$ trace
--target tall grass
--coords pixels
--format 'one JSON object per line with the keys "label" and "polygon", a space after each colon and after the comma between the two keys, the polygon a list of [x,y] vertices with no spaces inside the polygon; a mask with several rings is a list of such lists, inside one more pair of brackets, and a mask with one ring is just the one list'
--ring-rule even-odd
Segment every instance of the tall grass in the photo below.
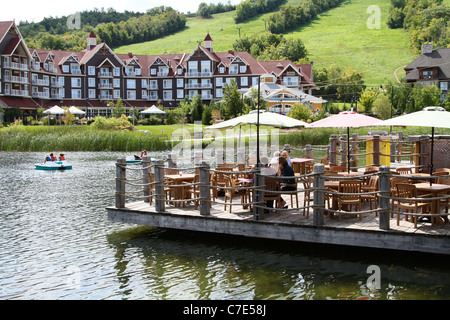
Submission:
{"label": "tall grass", "polygon": [[12,126],[11,127],[0,129],[0,151],[51,151],[55,150],[76,151],[133,151],[145,149],[149,151],[156,151],[165,150],[171,148],[171,144],[157,137],[142,132],[116,131],[97,130],[86,126],[66,126],[44,127]]}

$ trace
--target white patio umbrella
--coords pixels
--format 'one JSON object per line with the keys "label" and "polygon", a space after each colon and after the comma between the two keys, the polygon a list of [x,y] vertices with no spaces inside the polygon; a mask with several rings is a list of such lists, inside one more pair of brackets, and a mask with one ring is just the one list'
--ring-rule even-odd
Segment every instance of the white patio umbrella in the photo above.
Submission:
{"label": "white patio umbrella", "polygon": [[166,112],[162,110],[161,110],[157,107],[154,105],[149,108],[141,112],[141,114],[166,114]]}
{"label": "white patio umbrella", "polygon": [[71,114],[76,115],[81,115],[85,114],[85,112],[79,109],[74,106],[72,106],[68,109]]}
{"label": "white patio umbrella", "polygon": [[[445,109],[441,107],[432,106],[434,107],[427,107],[420,111],[415,112],[407,114],[386,120],[381,122],[373,125],[382,126],[411,126],[432,127],[431,135],[430,174],[431,176],[433,172],[434,138],[434,127],[443,128],[450,128],[450,112],[445,111]],[[432,184],[432,180],[430,178],[430,185]]]}
{"label": "white patio umbrella", "polygon": [[[307,125],[307,123],[293,118],[275,113],[265,111],[261,110],[259,113],[259,125],[271,126],[284,128],[303,127]],[[234,127],[238,125],[251,124],[257,124],[258,120],[258,111],[254,110],[248,114],[215,124],[208,127],[205,129],[219,129],[230,128]]]}
{"label": "white patio umbrella", "polygon": [[[46,110],[42,113],[48,114],[59,115],[63,115],[65,114],[65,110],[56,105]],[[50,125],[50,116],[48,120],[48,125]],[[60,119],[61,121],[61,118]]]}

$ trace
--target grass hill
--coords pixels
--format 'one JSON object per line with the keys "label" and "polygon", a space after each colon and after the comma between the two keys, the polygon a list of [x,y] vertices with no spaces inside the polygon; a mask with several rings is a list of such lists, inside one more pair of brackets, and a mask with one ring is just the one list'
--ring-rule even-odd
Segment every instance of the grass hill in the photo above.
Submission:
{"label": "grass hill", "polygon": [[[412,61],[416,57],[409,49],[409,42],[407,33],[402,29],[389,29],[386,24],[390,6],[390,0],[348,0],[338,7],[329,10],[319,15],[316,19],[306,26],[298,28],[284,35],[288,37],[299,37],[304,41],[315,68],[328,67],[334,64],[344,68],[350,66],[363,74],[366,85],[379,85],[390,81],[395,82],[394,72],[397,68],[405,65]],[[263,14],[253,18],[246,22],[237,24],[233,20],[234,11],[213,15],[212,19],[189,18],[185,30],[169,36],[153,41],[119,47],[114,50],[119,53],[150,54],[177,53],[191,52],[198,42],[203,41],[208,31],[214,41],[214,51],[225,51],[231,49],[234,42],[239,36],[265,32],[265,21],[272,13]],[[380,10],[380,29],[369,29],[366,22],[372,13],[367,13],[367,8],[373,5],[378,6]],[[288,0],[289,5],[297,5],[303,0]],[[399,77],[403,77],[404,71],[400,68]]]}

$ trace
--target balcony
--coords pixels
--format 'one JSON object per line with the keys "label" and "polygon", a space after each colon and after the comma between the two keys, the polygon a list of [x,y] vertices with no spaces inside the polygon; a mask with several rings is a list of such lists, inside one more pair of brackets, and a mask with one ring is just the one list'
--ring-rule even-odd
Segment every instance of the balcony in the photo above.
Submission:
{"label": "balcony", "polygon": [[148,84],[147,87],[147,89],[152,90],[158,90],[158,84]]}
{"label": "balcony", "polygon": [[26,90],[22,90],[12,89],[11,91],[7,90],[5,90],[5,94],[8,95],[16,96],[20,96],[24,97],[25,96],[29,96],[29,92]]}
{"label": "balcony", "polygon": [[148,95],[147,98],[147,100],[152,101],[156,101],[158,100],[158,96],[156,95]]}
{"label": "balcony", "polygon": [[185,76],[186,77],[212,77],[212,72],[207,72],[203,71],[203,72],[192,71],[188,71]]}
{"label": "balcony", "polygon": [[99,85],[99,89],[113,89],[113,85],[110,83],[100,83]]}
{"label": "balcony", "polygon": [[38,79],[32,79],[32,84],[34,85],[38,85],[49,86],[49,82],[48,80]]}
{"label": "balcony", "polygon": [[63,84],[59,82],[55,81],[52,81],[51,83],[51,87],[62,88],[63,86]]}
{"label": "balcony", "polygon": [[35,98],[48,99],[50,96],[48,92],[38,92],[34,91],[36,92],[32,92],[32,97]]}
{"label": "balcony", "polygon": [[80,69],[72,69],[71,72],[71,74],[77,75],[81,75],[82,74]]}
{"label": "balcony", "polygon": [[190,83],[186,84],[186,89],[211,89],[212,87],[212,83]]}
{"label": "balcony", "polygon": [[111,72],[100,72],[99,75],[99,77],[111,77],[113,76]]}
{"label": "balcony", "polygon": [[201,97],[202,100],[209,100],[213,99],[213,96],[210,94],[202,94]]}
{"label": "balcony", "polygon": [[111,95],[101,94],[103,95],[99,95],[99,100],[105,101],[106,100],[112,100],[112,98],[113,100],[112,95]]}
{"label": "balcony", "polygon": [[51,98],[54,99],[64,99],[64,95],[62,94],[51,94]]}

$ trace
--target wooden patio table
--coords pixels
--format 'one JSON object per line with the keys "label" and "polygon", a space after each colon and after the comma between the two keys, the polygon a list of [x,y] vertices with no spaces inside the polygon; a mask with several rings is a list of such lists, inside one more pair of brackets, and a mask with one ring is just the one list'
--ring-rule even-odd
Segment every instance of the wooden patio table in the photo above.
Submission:
{"label": "wooden patio table", "polygon": [[305,167],[307,162],[314,162],[314,159],[304,158],[292,158],[290,159],[292,164],[295,163],[300,163],[301,167],[301,174],[305,174],[306,170],[306,168]]}
{"label": "wooden patio table", "polygon": [[[193,182],[195,178],[195,174],[176,174],[172,175],[165,175],[165,178],[169,179],[175,185],[179,185],[183,184],[183,182],[191,183]],[[173,187],[174,191],[174,196],[175,200],[184,200],[184,196],[183,187]],[[185,206],[184,202],[183,204],[183,208]]]}
{"label": "wooden patio table", "polygon": [[[431,193],[431,197],[437,197],[440,195],[438,194],[446,193],[450,191],[450,185],[438,184],[432,184],[430,187],[430,183],[426,182],[424,183],[420,183],[414,184],[419,192],[422,193]],[[439,207],[439,200],[432,200],[431,203],[431,213],[438,213]],[[436,217],[438,222],[443,222],[441,218],[442,217]],[[444,221],[448,221],[448,219],[445,215]]]}

